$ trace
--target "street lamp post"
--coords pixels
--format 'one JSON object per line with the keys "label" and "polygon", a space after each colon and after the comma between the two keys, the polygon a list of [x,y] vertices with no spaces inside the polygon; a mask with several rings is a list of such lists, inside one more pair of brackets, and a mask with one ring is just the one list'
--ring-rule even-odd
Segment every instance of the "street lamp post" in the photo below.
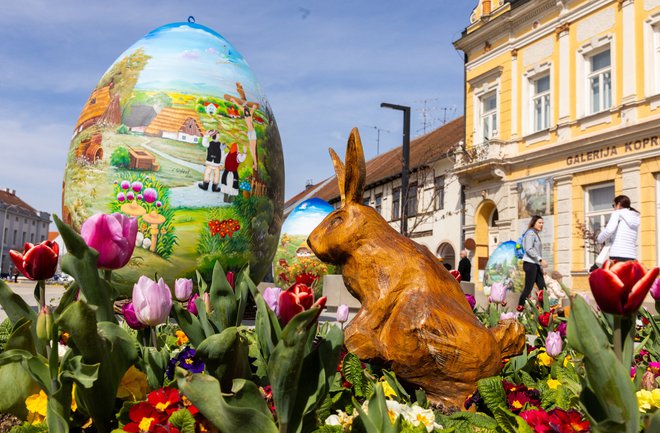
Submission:
{"label": "street lamp post", "polygon": [[6,206],[4,212],[3,222],[2,227],[2,232],[0,235],[0,272],[2,272],[4,264],[4,248],[5,236],[7,220],[7,213],[10,208],[17,208],[18,206],[14,204]]}
{"label": "street lamp post", "polygon": [[411,109],[409,106],[405,106],[388,103],[381,103],[380,107],[403,111],[404,119],[403,127],[402,168],[401,179],[402,201],[401,221],[400,230],[401,234],[407,236],[408,227],[407,226],[408,185],[409,169],[410,139],[410,123]]}

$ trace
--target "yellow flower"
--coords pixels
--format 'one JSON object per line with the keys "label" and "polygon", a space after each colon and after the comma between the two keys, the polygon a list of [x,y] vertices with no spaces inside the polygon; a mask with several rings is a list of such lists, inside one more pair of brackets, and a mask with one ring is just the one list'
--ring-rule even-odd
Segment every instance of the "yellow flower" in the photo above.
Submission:
{"label": "yellow flower", "polygon": [[546,352],[540,352],[537,356],[537,360],[539,364],[547,366],[551,366],[554,361],[554,359],[548,355],[547,354]]}
{"label": "yellow flower", "polygon": [[31,424],[41,423],[44,422],[47,412],[48,397],[42,389],[38,394],[33,394],[26,398],[25,402],[28,412],[28,416],[27,421]]}
{"label": "yellow flower", "polygon": [[117,391],[117,398],[124,399],[131,399],[134,401],[144,400],[146,396],[148,388],[146,375],[134,366],[131,366],[126,372],[122,378]]}
{"label": "yellow flower", "polygon": [[561,382],[557,380],[553,379],[549,379],[547,382],[547,386],[548,385],[550,389],[557,389],[560,385],[561,387]]}
{"label": "yellow flower", "polygon": [[77,403],[75,399],[76,384],[74,383],[72,387],[72,394],[71,407],[71,411],[74,412],[77,410]]}
{"label": "yellow flower", "polygon": [[653,407],[660,408],[660,389],[658,388],[657,388],[652,391],[651,390],[652,398]]}
{"label": "yellow flower", "polygon": [[638,402],[639,411],[645,413],[650,410],[651,410],[653,401],[653,396],[652,392],[643,389],[637,392],[636,394]]}
{"label": "yellow flower", "polygon": [[185,333],[181,330],[177,330],[176,332],[177,340],[177,345],[181,346],[182,345],[188,342],[189,342],[189,340]]}
{"label": "yellow flower", "polygon": [[569,354],[564,358],[563,365],[565,368],[571,360],[570,354]]}
{"label": "yellow flower", "polygon": [[383,390],[385,397],[389,398],[397,395],[395,390],[394,390],[386,380],[382,382],[382,383]]}

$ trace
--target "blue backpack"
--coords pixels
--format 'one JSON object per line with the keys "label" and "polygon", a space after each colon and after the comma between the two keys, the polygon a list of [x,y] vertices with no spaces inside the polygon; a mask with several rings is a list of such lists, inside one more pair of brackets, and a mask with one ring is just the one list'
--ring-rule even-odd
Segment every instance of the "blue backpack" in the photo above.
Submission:
{"label": "blue backpack", "polygon": [[516,242],[515,254],[518,259],[522,259],[524,256],[525,252],[523,244],[525,236],[530,229],[527,229],[518,239]]}

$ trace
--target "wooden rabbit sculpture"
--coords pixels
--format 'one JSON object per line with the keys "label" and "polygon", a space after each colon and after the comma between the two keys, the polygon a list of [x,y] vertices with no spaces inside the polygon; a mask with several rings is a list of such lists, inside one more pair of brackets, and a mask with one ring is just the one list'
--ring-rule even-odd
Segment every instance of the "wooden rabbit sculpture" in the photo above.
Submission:
{"label": "wooden rabbit sculpture", "polygon": [[361,359],[385,364],[406,381],[424,388],[431,402],[450,407],[462,407],[465,398],[475,390],[478,379],[495,375],[500,371],[502,356],[521,352],[524,342],[524,330],[518,321],[503,322],[496,328],[488,329],[480,323],[470,307],[457,281],[426,248],[399,234],[372,208],[362,204],[366,175],[364,155],[357,129],[353,129],[348,142],[345,167],[334,151],[330,150],[339,186],[342,206],[327,216],[309,237],[308,242],[318,259],[341,266],[344,282],[349,291],[361,301],[362,307],[345,330],[346,347]]}

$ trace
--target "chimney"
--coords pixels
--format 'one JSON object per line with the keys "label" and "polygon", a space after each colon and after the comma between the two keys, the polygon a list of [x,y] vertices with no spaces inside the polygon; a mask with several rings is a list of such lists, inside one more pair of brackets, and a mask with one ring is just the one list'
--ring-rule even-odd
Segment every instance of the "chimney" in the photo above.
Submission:
{"label": "chimney", "polygon": [[482,15],[486,16],[491,14],[491,0],[482,0]]}
{"label": "chimney", "polygon": [[313,179],[307,179],[306,182],[305,186],[305,190],[307,190],[312,187],[314,186]]}

